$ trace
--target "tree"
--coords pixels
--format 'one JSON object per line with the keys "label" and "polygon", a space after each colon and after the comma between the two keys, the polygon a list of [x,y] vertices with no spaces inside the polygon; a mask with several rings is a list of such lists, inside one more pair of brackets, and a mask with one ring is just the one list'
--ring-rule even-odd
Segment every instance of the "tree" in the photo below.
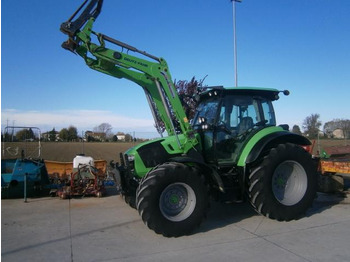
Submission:
{"label": "tree", "polygon": [[60,140],[61,139],[64,141],[68,141],[69,137],[69,133],[67,128],[63,128],[59,133]]}
{"label": "tree", "polygon": [[93,131],[99,133],[104,133],[105,135],[105,137],[109,137],[113,134],[111,134],[112,126],[108,123],[102,123],[98,126],[94,127]]}
{"label": "tree", "polygon": [[349,138],[350,136],[350,120],[346,120],[342,119],[339,122],[339,130],[340,128],[343,132],[344,139],[345,138]]}
{"label": "tree", "polygon": [[49,141],[56,141],[56,133],[57,133],[54,127],[49,133]]}
{"label": "tree", "polygon": [[0,141],[5,142],[10,142],[12,140],[12,136],[11,135],[8,131],[7,128],[5,133],[2,133],[2,140]]}
{"label": "tree", "polygon": [[178,93],[183,107],[185,111],[187,117],[189,121],[193,119],[194,117],[196,108],[198,103],[195,98],[196,95],[203,91],[208,87],[202,85],[206,77],[198,81],[193,76],[190,81],[184,80],[174,81],[175,87]]}
{"label": "tree", "polygon": [[334,120],[325,123],[323,128],[324,132],[327,136],[332,138],[334,130],[339,129],[341,129],[343,133],[344,138],[349,138],[350,136],[350,120],[346,119],[332,119]]}
{"label": "tree", "polygon": [[[194,77],[189,81],[185,80],[173,81],[178,94],[184,110],[188,120],[191,121],[194,117],[196,108],[198,104],[195,98],[200,92],[205,91],[207,87],[202,85],[206,77],[198,81]],[[156,122],[156,127],[159,133],[163,133],[165,130],[165,126],[159,114],[158,110],[156,110],[155,114]],[[180,131],[179,123],[176,122],[176,118],[174,112],[171,112],[174,125],[176,130]],[[152,101],[153,106],[156,108],[154,102]]]}
{"label": "tree", "polygon": [[27,129],[23,129],[17,132],[16,135],[16,139],[19,141],[34,140],[35,138],[34,132],[33,132],[31,128]]}
{"label": "tree", "polygon": [[77,132],[77,128],[71,125],[71,126],[68,127],[68,141],[73,141],[77,139],[78,137]]}
{"label": "tree", "polygon": [[292,129],[292,132],[299,135],[302,135],[302,133],[299,126],[298,125],[294,125]]}
{"label": "tree", "polygon": [[99,142],[101,141],[97,141],[93,136],[88,135],[87,138],[87,142]]}
{"label": "tree", "polygon": [[319,114],[311,114],[310,116],[306,117],[303,123],[303,125],[304,133],[311,139],[317,138],[319,131],[320,125],[321,127],[322,122],[319,120],[320,116]]}
{"label": "tree", "polygon": [[125,142],[132,142],[133,141],[133,137],[129,134],[125,134]]}
{"label": "tree", "polygon": [[333,138],[333,132],[336,128],[337,130],[337,125],[336,120],[331,120],[333,121],[326,122],[324,125],[323,130],[326,136],[330,138]]}

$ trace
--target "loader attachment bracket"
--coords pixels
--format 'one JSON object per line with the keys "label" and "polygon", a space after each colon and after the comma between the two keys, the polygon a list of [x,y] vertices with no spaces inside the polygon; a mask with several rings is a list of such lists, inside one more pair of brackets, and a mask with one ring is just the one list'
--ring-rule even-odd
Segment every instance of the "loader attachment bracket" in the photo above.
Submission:
{"label": "loader attachment bracket", "polygon": [[96,19],[100,13],[103,4],[103,0],[90,0],[85,0],[66,22],[63,22],[60,27],[60,31],[69,36],[68,40],[62,43],[62,47],[74,53],[77,47],[76,35],[80,32],[80,30],[88,20],[92,19],[90,18]]}
{"label": "loader attachment bracket", "polygon": [[[75,36],[77,33],[87,21],[91,18],[92,18],[96,19],[98,16],[101,10],[103,2],[103,0],[92,0],[88,3],[89,0],[85,0],[82,4],[72,15],[67,21],[61,24],[60,29],[63,33],[68,35],[70,38]],[[73,19],[80,13],[80,14],[74,21]],[[85,10],[81,11],[84,7],[85,6]]]}

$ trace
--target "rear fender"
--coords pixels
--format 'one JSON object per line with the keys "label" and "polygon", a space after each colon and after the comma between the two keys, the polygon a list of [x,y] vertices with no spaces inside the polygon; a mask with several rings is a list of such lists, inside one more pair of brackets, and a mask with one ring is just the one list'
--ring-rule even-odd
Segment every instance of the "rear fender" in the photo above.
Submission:
{"label": "rear fender", "polygon": [[257,160],[260,155],[265,148],[270,148],[274,145],[286,143],[291,143],[303,146],[311,145],[311,142],[306,138],[300,135],[295,134],[287,131],[281,131],[277,132],[271,133],[259,139],[256,143],[252,145],[248,143],[242,152],[242,154],[238,162],[238,166],[242,166],[243,167],[247,164],[249,164]]}

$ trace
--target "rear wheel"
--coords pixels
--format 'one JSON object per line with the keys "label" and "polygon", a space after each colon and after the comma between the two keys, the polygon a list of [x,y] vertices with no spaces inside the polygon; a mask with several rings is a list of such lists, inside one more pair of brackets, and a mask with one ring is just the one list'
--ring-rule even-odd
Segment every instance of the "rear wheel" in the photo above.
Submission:
{"label": "rear wheel", "polygon": [[317,183],[316,171],[310,155],[303,149],[297,145],[286,143],[288,144],[281,144],[271,150],[258,165],[253,168],[248,180],[248,193],[250,201],[254,208],[260,213],[268,217],[279,220],[286,221],[296,219],[305,212],[311,205],[316,195]]}
{"label": "rear wheel", "polygon": [[198,173],[197,169],[185,165],[180,163],[165,163],[150,171],[141,182],[137,190],[136,199],[137,208],[145,224],[157,233],[169,237],[176,237],[189,234],[201,223],[206,214],[209,202],[208,191],[203,177]]}

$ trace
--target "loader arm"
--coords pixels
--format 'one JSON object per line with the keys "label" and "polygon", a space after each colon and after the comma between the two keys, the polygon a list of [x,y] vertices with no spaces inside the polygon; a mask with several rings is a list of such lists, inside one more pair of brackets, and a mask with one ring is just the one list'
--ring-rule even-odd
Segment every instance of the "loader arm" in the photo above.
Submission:
{"label": "loader arm", "polygon": [[[69,36],[68,40],[62,44],[62,47],[77,54],[82,57],[90,68],[117,78],[124,78],[136,83],[144,89],[148,101],[159,133],[161,128],[157,124],[159,119],[163,122],[168,135],[173,135],[177,137],[179,147],[186,152],[197,143],[180,100],[173,82],[171,76],[167,63],[164,59],[147,53],[120,41],[100,33],[94,32],[92,29],[94,22],[101,10],[103,0],[91,0],[88,4],[86,0],[67,22],[62,23],[61,27],[61,31]],[[118,51],[106,47],[106,41],[122,49]],[[180,132],[186,136],[186,142],[181,143],[177,136]],[[137,56],[129,55],[129,51],[139,54]],[[73,21],[74,17],[80,12],[80,16]],[[95,43],[91,40],[95,38]],[[81,11],[84,6],[85,10]]]}

